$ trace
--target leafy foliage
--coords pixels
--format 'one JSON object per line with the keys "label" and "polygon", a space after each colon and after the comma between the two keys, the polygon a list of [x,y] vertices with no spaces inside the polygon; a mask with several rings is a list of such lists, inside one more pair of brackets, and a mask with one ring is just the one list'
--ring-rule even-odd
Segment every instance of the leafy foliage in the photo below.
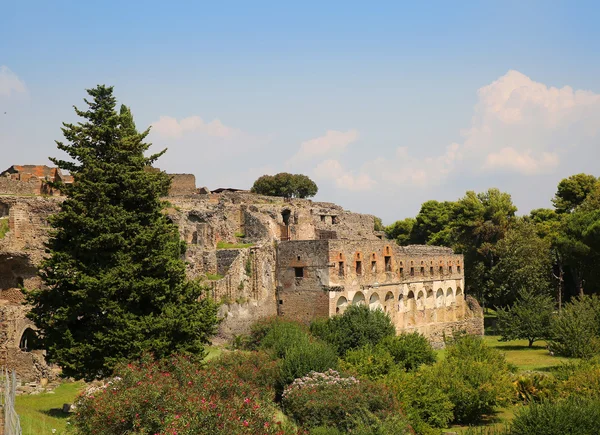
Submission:
{"label": "leafy foliage", "polygon": [[535,404],[524,408],[515,416],[507,435],[596,435],[600,426],[600,401],[594,400],[569,399],[563,401]]}
{"label": "leafy foliage", "polygon": [[315,196],[318,191],[317,185],[307,176],[300,174],[279,173],[273,176],[269,175],[264,175],[258,178],[254,183],[251,190],[254,193],[270,196],[279,196],[289,198],[309,198]]}
{"label": "leafy foliage", "polygon": [[390,353],[393,358],[394,362],[406,370],[415,370],[424,364],[431,364],[435,363],[436,359],[434,351],[429,342],[425,337],[417,332],[411,333],[403,333],[397,336],[393,336],[385,337],[380,344]]}
{"label": "leafy foliage", "polygon": [[519,298],[512,307],[505,309],[501,309],[497,310],[497,322],[496,327],[498,332],[502,337],[503,341],[522,339],[527,339],[530,347],[538,340],[550,338],[551,333],[550,329],[552,316],[554,311],[555,304],[551,296],[543,295],[537,295],[530,291],[522,291]]}
{"label": "leafy foliage", "polygon": [[39,329],[48,360],[61,365],[64,375],[90,380],[107,376],[119,362],[137,358],[145,351],[151,350],[158,358],[177,353],[202,356],[203,348],[216,326],[216,305],[205,296],[203,290],[197,283],[186,281],[185,264],[182,258],[185,248],[177,229],[162,212],[164,204],[161,199],[168,191],[170,180],[167,174],[148,169],[162,153],[144,157],[150,145],[144,142],[148,132],[138,133],[129,109],[122,105],[120,113],[115,110],[116,101],[110,87],[100,86],[88,91],[87,110],[74,109],[83,121],[76,124],[65,124],[62,130],[67,142],[57,142],[58,148],[68,154],[70,160],[50,159],[61,169],[69,171],[75,177],[72,184],[53,183],[67,196],[58,213],[49,218],[52,231],[47,247],[50,255],[42,264],[40,274],[48,289],[31,292],[26,299],[33,306],[29,316]]}
{"label": "leafy foliage", "polygon": [[369,344],[375,346],[385,337],[395,335],[395,329],[388,314],[385,313],[381,310],[370,310],[369,307],[361,305],[352,305],[341,315],[313,322],[310,327],[311,333],[334,346],[340,356],[344,356],[349,349],[356,349]]}
{"label": "leafy foliage", "polygon": [[325,373],[312,373],[305,377],[298,379],[283,392],[283,405],[286,412],[299,424],[305,428],[326,427],[335,428],[346,433],[360,425],[368,424],[374,424],[399,411],[398,405],[392,392],[383,385],[363,380],[359,381],[353,378],[344,378],[334,371],[329,371]]}
{"label": "leafy foliage", "polygon": [[106,384],[90,390],[79,399],[73,421],[79,435],[110,435],[118,433],[165,433],[185,435],[200,434],[292,434],[274,421],[275,407],[268,400],[273,394],[272,387],[265,386],[265,381],[270,375],[261,375],[263,371],[271,374],[275,363],[258,355],[241,360],[210,363],[203,370],[186,358],[178,357],[156,362],[145,358],[139,363],[119,366],[116,371],[117,376]]}
{"label": "leafy foliage", "polygon": [[595,295],[576,298],[566,305],[560,314],[553,319],[552,324],[552,339],[550,343],[550,349],[554,352],[563,356],[587,358],[600,353],[600,298]]}
{"label": "leafy foliage", "polygon": [[348,350],[340,364],[342,370],[354,373],[361,377],[373,380],[380,379],[387,375],[397,367],[393,357],[386,348],[380,345],[374,346],[369,344],[360,348]]}
{"label": "leafy foliage", "polygon": [[329,345],[323,342],[317,341],[311,341],[309,342],[300,342],[289,347],[286,352],[282,362],[280,380],[279,386],[283,387],[291,383],[296,379],[304,376],[312,371],[323,372],[332,369],[337,369],[338,363],[337,355],[334,349]]}
{"label": "leafy foliage", "polygon": [[504,356],[494,349],[487,347],[480,337],[468,336],[459,337],[453,344],[448,346],[446,358],[432,366],[424,366],[420,371],[420,375],[428,382],[445,393],[453,405],[454,421],[460,423],[472,423],[481,419],[483,415],[491,413],[498,407],[508,403],[513,393],[509,368]]}
{"label": "leafy foliage", "polygon": [[595,176],[587,174],[581,173],[565,178],[558,184],[557,191],[553,200],[552,201],[558,213],[566,213],[571,212],[577,207],[582,204],[591,191],[596,187],[598,180]]}

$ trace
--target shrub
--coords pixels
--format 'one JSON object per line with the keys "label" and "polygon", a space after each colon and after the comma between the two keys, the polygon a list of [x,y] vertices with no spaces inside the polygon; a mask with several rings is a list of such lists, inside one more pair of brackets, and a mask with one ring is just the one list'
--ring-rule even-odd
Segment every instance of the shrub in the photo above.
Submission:
{"label": "shrub", "polygon": [[570,399],[562,401],[534,404],[521,410],[515,417],[508,432],[509,435],[598,435],[600,426],[600,401],[594,400]]}
{"label": "shrub", "polygon": [[578,397],[586,399],[595,399],[600,400],[600,359],[584,360],[577,364],[574,364],[564,367],[562,373],[558,375],[561,381],[559,385],[559,392],[561,396],[566,398],[571,397]]}
{"label": "shrub", "polygon": [[429,426],[439,428],[445,428],[453,419],[453,410],[454,406],[447,394],[441,388],[433,378],[426,373],[424,374],[425,367],[421,370],[405,373],[407,372],[397,371],[392,373],[382,381],[391,388],[395,392],[396,396],[413,427],[423,426],[421,422]]}
{"label": "shrub", "polygon": [[311,325],[310,331],[316,336],[333,345],[336,349],[339,355],[342,356],[349,350],[359,348],[369,344],[375,346],[385,337],[395,335],[395,329],[388,314],[385,313],[381,310],[370,310],[367,306],[361,305],[352,305],[341,315],[322,320],[315,321]]}
{"label": "shrub", "polygon": [[513,383],[515,389],[517,402],[518,401],[528,404],[552,399],[556,397],[558,388],[557,381],[555,377],[549,374],[538,372],[526,372],[518,374]]}
{"label": "shrub", "polygon": [[221,371],[228,373],[235,378],[258,387],[261,398],[270,400],[274,400],[275,387],[279,379],[280,373],[280,369],[278,361],[273,360],[267,353],[261,352],[228,352],[216,359],[210,361],[208,365],[209,368]]}
{"label": "shrub", "polygon": [[336,371],[330,370],[324,373],[313,372],[302,378],[297,379],[284,390],[282,403],[285,411],[291,417],[300,425],[306,429],[321,427],[335,428],[345,433],[360,425],[371,425],[383,420],[399,411],[392,392],[383,385],[364,380],[360,381],[352,377],[348,378],[341,377]]}
{"label": "shrub", "polygon": [[304,326],[298,323],[277,318],[265,324],[263,328],[257,327],[256,333],[260,334],[264,333],[264,335],[260,340],[259,347],[271,351],[276,357],[280,358],[284,357],[288,349],[298,344],[304,344],[309,342],[310,338]]}
{"label": "shrub", "polygon": [[401,335],[393,337],[387,337],[382,340],[381,344],[392,356],[396,364],[400,365],[406,370],[416,370],[421,364],[433,364],[436,360],[435,353],[428,340],[422,335],[417,332],[412,333],[402,333]]}
{"label": "shrub", "polygon": [[331,346],[323,342],[317,341],[299,341],[287,350],[281,365],[280,385],[281,389],[287,385],[291,384],[295,379],[303,377],[312,371],[319,372],[324,372],[330,369],[337,369],[338,359],[336,352]]}
{"label": "shrub", "polygon": [[[156,362],[144,356],[142,362],[121,366],[117,370],[118,377],[99,388],[88,390],[78,401],[73,421],[78,434],[112,435],[119,433],[154,434],[163,433],[184,435],[201,434],[276,434],[293,433],[273,420],[275,409],[271,402],[262,399],[270,394],[261,386],[237,377],[245,371],[243,361],[226,360],[201,368],[181,356]],[[258,355],[255,360],[248,364],[252,373],[257,363],[264,360]]]}
{"label": "shrub", "polygon": [[552,322],[552,339],[550,343],[550,350],[558,354],[569,357],[575,357],[588,358],[600,353],[600,299],[597,295],[580,297],[565,305],[560,315],[556,316]]}
{"label": "shrub", "polygon": [[481,338],[467,335],[460,338],[447,348],[446,359],[430,367],[423,367],[421,374],[426,380],[441,389],[448,397],[454,406],[454,420],[459,423],[469,423],[479,421],[483,415],[491,413],[498,407],[507,404],[514,393],[511,382],[509,367],[503,355],[495,349],[487,347]]}
{"label": "shrub", "polygon": [[381,378],[388,374],[397,367],[392,356],[385,347],[379,345],[377,346],[367,345],[357,349],[348,350],[340,364],[341,369],[369,379],[374,380]]}

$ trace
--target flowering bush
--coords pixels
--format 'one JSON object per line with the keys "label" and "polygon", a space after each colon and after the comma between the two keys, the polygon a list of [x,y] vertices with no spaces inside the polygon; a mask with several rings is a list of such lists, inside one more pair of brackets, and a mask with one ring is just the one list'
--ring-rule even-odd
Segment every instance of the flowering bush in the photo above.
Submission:
{"label": "flowering bush", "polygon": [[308,375],[296,380],[284,390],[283,397],[284,410],[299,424],[306,429],[322,426],[348,431],[360,425],[376,424],[399,411],[394,396],[385,386],[367,381],[359,381],[353,377],[347,378],[341,377],[337,371],[331,370],[324,373],[312,372]]}
{"label": "flowering bush", "polygon": [[[247,364],[235,358],[221,360],[201,368],[183,357],[174,357],[168,360],[153,361],[146,356],[141,362],[120,367],[116,370],[120,380],[113,379],[101,387],[86,391],[78,400],[74,420],[75,427],[79,434],[109,435],[127,433],[171,435],[216,434],[285,434],[292,433],[274,420],[275,411],[274,404],[265,398],[273,396],[273,389],[263,380],[269,378],[255,371],[258,362],[264,363],[266,372],[271,370],[274,363],[259,355],[249,355]],[[258,383],[250,382],[251,373],[257,373]],[[247,369],[247,374],[243,380],[239,375]]]}

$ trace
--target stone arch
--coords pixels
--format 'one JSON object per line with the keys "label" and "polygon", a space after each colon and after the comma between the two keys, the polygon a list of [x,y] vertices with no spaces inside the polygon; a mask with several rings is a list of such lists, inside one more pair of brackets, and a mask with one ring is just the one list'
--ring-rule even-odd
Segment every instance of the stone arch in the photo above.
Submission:
{"label": "stone arch", "polygon": [[452,288],[448,288],[446,292],[446,306],[448,306],[452,305],[453,302],[454,304],[454,296]]}
{"label": "stone arch", "polygon": [[427,290],[426,302],[426,306],[429,310],[429,308],[434,308],[435,305],[434,294],[432,289],[428,289],[430,290]]}
{"label": "stone arch", "polygon": [[359,291],[358,293],[357,291],[352,300],[352,305],[364,305],[365,303],[365,297],[363,293]]}
{"label": "stone arch", "polygon": [[384,311],[386,312],[392,308],[394,303],[395,298],[393,293],[392,291],[388,291],[386,294],[384,302]]}
{"label": "stone arch", "polygon": [[457,304],[460,303],[464,302],[464,297],[462,289],[459,287],[457,287],[456,292],[456,297],[455,299]]}
{"label": "stone arch", "polygon": [[425,295],[422,289],[421,291],[419,291],[417,298],[417,308],[420,309],[424,308],[425,304]]}
{"label": "stone arch", "polygon": [[405,305],[405,299],[403,294],[401,293],[400,292],[398,299],[398,311],[400,312],[404,311]]}
{"label": "stone arch", "polygon": [[346,297],[342,296],[340,296],[337,301],[336,306],[336,314],[339,313],[339,314],[343,313],[348,305],[348,301]]}
{"label": "stone arch", "polygon": [[22,333],[19,340],[19,348],[23,351],[27,352],[32,350],[39,349],[38,342],[38,338],[36,333],[33,329],[28,327]]}
{"label": "stone arch", "polygon": [[437,290],[436,295],[436,307],[442,307],[444,304],[444,292],[441,288]]}
{"label": "stone arch", "polygon": [[382,308],[379,295],[377,294],[379,293],[374,293],[370,296],[369,303],[369,307],[371,310],[380,309]]}
{"label": "stone arch", "polygon": [[413,310],[415,307],[416,306],[415,301],[415,296],[413,291],[412,290],[408,292],[406,304],[408,310]]}

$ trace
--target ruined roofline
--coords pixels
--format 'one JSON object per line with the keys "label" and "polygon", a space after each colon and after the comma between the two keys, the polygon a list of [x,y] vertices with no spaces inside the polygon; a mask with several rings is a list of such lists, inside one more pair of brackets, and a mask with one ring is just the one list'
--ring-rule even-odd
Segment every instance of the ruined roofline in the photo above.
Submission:
{"label": "ruined roofline", "polygon": [[455,253],[452,248],[440,246],[424,245],[418,245],[398,246],[393,240],[387,239],[382,240],[364,239],[308,239],[304,240],[295,240],[281,241],[278,243],[313,243],[317,242],[326,243],[327,245],[346,244],[375,244],[383,246],[393,245],[393,249],[407,255],[438,255],[442,254],[447,255],[461,255]]}

